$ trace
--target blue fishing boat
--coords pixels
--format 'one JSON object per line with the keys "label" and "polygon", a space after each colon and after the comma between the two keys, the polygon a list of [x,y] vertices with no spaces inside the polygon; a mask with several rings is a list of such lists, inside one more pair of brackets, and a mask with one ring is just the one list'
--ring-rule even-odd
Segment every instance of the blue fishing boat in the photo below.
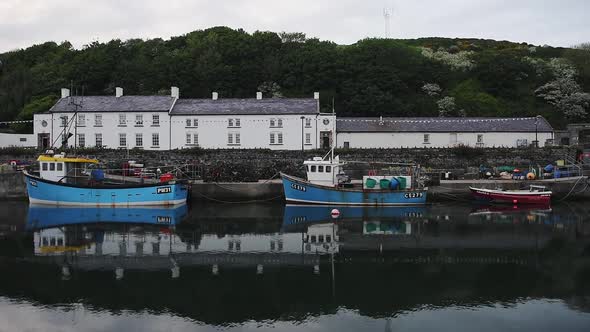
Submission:
{"label": "blue fishing boat", "polygon": [[70,207],[39,205],[33,204],[29,206],[26,229],[42,229],[81,224],[112,223],[143,224],[164,225],[174,225],[180,222],[188,213],[188,209],[186,204],[168,207],[135,207],[127,208],[105,207]]}
{"label": "blue fishing boat", "polygon": [[99,169],[91,169],[88,165],[97,165],[99,161],[95,159],[66,157],[65,154],[46,154],[39,157],[39,175],[24,171],[29,201],[35,204],[42,204],[72,206],[138,206],[161,205],[174,205],[186,203],[188,193],[188,182],[173,179],[157,183],[141,183],[129,182],[119,183],[107,180],[103,171]]}
{"label": "blue fishing boat", "polygon": [[411,205],[421,205],[426,204],[427,188],[421,188],[417,181],[417,174],[400,176],[371,174],[362,178],[362,183],[352,181],[342,170],[344,163],[340,162],[338,156],[334,157],[332,149],[332,157],[328,159],[319,157],[304,162],[307,175],[307,180],[281,173],[285,197],[287,202],[308,204],[339,205],[386,206]]}

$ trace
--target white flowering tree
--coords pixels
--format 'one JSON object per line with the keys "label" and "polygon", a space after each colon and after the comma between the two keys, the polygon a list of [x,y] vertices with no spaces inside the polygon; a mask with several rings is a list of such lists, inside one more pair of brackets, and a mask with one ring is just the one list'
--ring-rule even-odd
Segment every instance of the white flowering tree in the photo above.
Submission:
{"label": "white flowering tree", "polygon": [[439,95],[440,94],[442,90],[438,84],[434,83],[427,83],[422,86],[422,91],[424,91],[427,95],[431,97],[435,97]]}
{"label": "white flowering tree", "polygon": [[455,98],[447,96],[437,101],[437,104],[439,112],[439,116],[443,117],[448,116],[453,114],[456,108],[455,99]]}
{"label": "white flowering tree", "polygon": [[590,94],[583,91],[579,84],[576,81],[577,72],[574,66],[565,59],[555,58],[547,62],[547,66],[553,73],[555,79],[543,85],[535,90],[535,95],[542,98],[548,103],[555,106],[559,110],[569,119],[585,119],[588,115],[588,109],[590,109]]}
{"label": "white flowering tree", "polygon": [[471,51],[461,51],[453,53],[450,53],[442,49],[435,51],[429,48],[423,47],[421,53],[425,57],[432,60],[443,63],[449,66],[454,70],[465,71],[469,71],[475,67],[475,63],[471,60],[471,56],[475,53]]}

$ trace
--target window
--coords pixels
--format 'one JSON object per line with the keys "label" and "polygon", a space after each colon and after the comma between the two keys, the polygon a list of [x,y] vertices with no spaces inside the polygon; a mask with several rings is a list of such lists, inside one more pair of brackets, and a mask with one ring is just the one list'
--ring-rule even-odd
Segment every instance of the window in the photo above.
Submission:
{"label": "window", "polygon": [[42,163],[42,169],[43,171],[47,171],[48,169],[48,163]]}
{"label": "window", "polygon": [[191,119],[188,119],[187,117],[186,122],[186,127],[191,127]]}
{"label": "window", "polygon": [[477,143],[483,143],[483,134],[478,134],[477,137]]}
{"label": "window", "polygon": [[157,114],[153,114],[152,117],[152,126],[159,126],[160,124],[159,119],[159,115]]}
{"label": "window", "polygon": [[49,163],[49,170],[51,171],[55,171],[55,163],[51,162],[53,163]]}
{"label": "window", "polygon": [[119,133],[119,146],[121,147],[125,147],[127,146],[126,135],[125,133]]}
{"label": "window", "polygon": [[57,171],[63,171],[63,163],[57,163]]}
{"label": "window", "polygon": [[126,126],[126,114],[119,114],[119,126]]}
{"label": "window", "polygon": [[271,118],[270,121],[270,127],[272,128],[276,126],[276,122],[274,118]]}
{"label": "window", "polygon": [[136,142],[136,146],[138,147],[142,147],[143,145],[143,137],[142,133],[136,133],[135,136]]}
{"label": "window", "polygon": [[424,134],[424,140],[423,144],[430,144],[430,135],[428,134]]}
{"label": "window", "polygon": [[198,145],[198,135],[199,134],[195,133],[193,135],[193,143],[194,145]]}
{"label": "window", "polygon": [[135,119],[135,126],[139,127],[142,126],[143,126],[143,115],[141,114],[136,114]]}
{"label": "window", "polygon": [[94,126],[97,127],[102,127],[102,114],[95,114],[94,117]]}
{"label": "window", "polygon": [[275,133],[270,133],[270,144],[275,144]]}
{"label": "window", "polygon": [[78,135],[78,143],[79,147],[85,147],[85,134],[81,133],[79,134]]}
{"label": "window", "polygon": [[228,127],[233,127],[235,128],[240,127],[241,122],[240,119],[228,119]]}
{"label": "window", "polygon": [[233,127],[234,125],[233,119],[228,119],[228,127]]}
{"label": "window", "polygon": [[85,125],[85,114],[79,114],[78,113],[76,121],[77,119],[76,125],[79,127],[84,127]]}
{"label": "window", "polygon": [[325,169],[326,173],[331,173],[331,166],[326,166]]}
{"label": "window", "polygon": [[27,138],[26,137],[23,137],[19,138],[19,141],[22,142],[26,142],[27,140]]}
{"label": "window", "polygon": [[279,145],[283,144],[283,135],[282,133],[278,133],[277,138],[277,142]]}
{"label": "window", "polygon": [[155,147],[159,147],[159,133],[153,133],[152,136],[152,146]]}
{"label": "window", "polygon": [[233,144],[233,135],[232,133],[228,133],[228,144]]}
{"label": "window", "polygon": [[311,144],[311,135],[310,133],[306,133],[305,136],[305,144]]}
{"label": "window", "polygon": [[241,143],[240,133],[235,133],[235,144],[240,145]]}
{"label": "window", "polygon": [[61,116],[61,127],[66,127],[68,122],[68,117],[66,116]]}
{"label": "window", "polygon": [[311,172],[316,172],[316,167],[317,166],[313,165],[311,167]]}
{"label": "window", "polygon": [[282,119],[278,119],[277,122],[277,126],[280,128],[284,127],[283,126],[283,121]]}
{"label": "window", "polygon": [[191,144],[191,140],[192,136],[190,133],[187,133],[186,136],[186,144],[190,144],[189,145]]}
{"label": "window", "polygon": [[310,128],[311,126],[311,118],[306,118],[305,121],[305,127]]}
{"label": "window", "polygon": [[194,127],[198,127],[198,119],[193,119],[193,125]]}
{"label": "window", "polygon": [[102,134],[100,133],[95,133],[95,146],[97,147],[101,147],[103,146],[102,139]]}
{"label": "window", "polygon": [[235,125],[236,127],[240,127],[240,119],[238,118],[239,119],[235,119]]}
{"label": "window", "polygon": [[324,171],[324,167],[325,166],[322,165],[318,166],[318,172],[319,172],[323,173]]}
{"label": "window", "polygon": [[350,148],[350,143],[345,141],[343,144],[343,148],[347,149]]}

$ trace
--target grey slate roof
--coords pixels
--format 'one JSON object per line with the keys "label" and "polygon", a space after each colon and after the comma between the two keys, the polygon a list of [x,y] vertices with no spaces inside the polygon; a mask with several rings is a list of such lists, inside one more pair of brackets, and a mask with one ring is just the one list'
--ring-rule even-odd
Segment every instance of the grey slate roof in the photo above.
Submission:
{"label": "grey slate roof", "polygon": [[[433,117],[414,117],[382,118],[382,122],[379,118],[358,118],[337,118],[337,132],[535,132],[535,117],[510,118],[459,117],[455,118]],[[553,128],[542,116],[538,120],[537,128],[538,132],[552,132]]]}
{"label": "grey slate roof", "polygon": [[[127,112],[140,111],[156,112],[159,111],[169,111],[173,104],[174,98],[170,96],[123,96],[119,97],[111,96],[87,96],[83,97],[74,97],[73,99],[76,104],[83,104],[78,109],[79,112],[118,112],[129,111]],[[52,113],[75,112],[75,107],[71,102],[73,97],[67,97],[59,100],[48,112]]]}
{"label": "grey slate roof", "polygon": [[173,115],[246,115],[269,114],[314,114],[318,113],[318,107],[317,100],[310,98],[270,98],[261,100],[253,99],[220,99],[216,100],[208,99],[179,99],[176,103],[170,114]]}

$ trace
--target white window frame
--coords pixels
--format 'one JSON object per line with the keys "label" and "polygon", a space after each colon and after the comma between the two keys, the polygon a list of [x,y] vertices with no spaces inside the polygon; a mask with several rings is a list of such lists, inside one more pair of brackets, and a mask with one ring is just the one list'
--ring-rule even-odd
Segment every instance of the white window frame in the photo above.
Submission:
{"label": "white window frame", "polygon": [[84,147],[86,146],[85,141],[85,134],[83,133],[78,133],[78,146],[80,147]]}
{"label": "white window frame", "polygon": [[269,142],[271,142],[268,144],[272,145],[275,145],[276,143],[275,136],[275,132],[271,132],[270,134],[270,138]]}
{"label": "white window frame", "polygon": [[279,145],[283,145],[283,133],[281,132],[279,132],[277,136],[277,144]]}
{"label": "white window frame", "polygon": [[234,126],[234,122],[233,118],[229,118],[228,121],[228,127],[233,128]]}
{"label": "white window frame", "polygon": [[311,128],[311,118],[305,118],[305,127],[307,128]]}
{"label": "white window frame", "polygon": [[152,114],[152,126],[157,127],[161,126],[160,125],[160,115],[158,114]]}
{"label": "white window frame", "polygon": [[94,117],[94,126],[96,127],[100,127],[104,126],[102,124],[103,117],[102,119],[102,114],[95,114]]}
{"label": "white window frame", "polygon": [[126,114],[119,114],[119,122],[118,126],[127,126],[127,123]]}
{"label": "white window frame", "polygon": [[186,143],[187,145],[191,145],[192,143],[192,134],[190,133],[186,133]]}
{"label": "white window frame", "polygon": [[282,128],[283,126],[283,119],[279,118],[277,120],[277,126],[278,128]]}
{"label": "white window frame", "polygon": [[231,133],[228,133],[227,140],[227,144],[229,145],[233,145],[233,133],[229,132]]}
{"label": "white window frame", "polygon": [[274,128],[276,124],[276,120],[273,118],[272,117],[269,121],[270,123],[270,127],[273,128]]}
{"label": "white window frame", "polygon": [[152,147],[157,148],[161,147],[160,146],[160,140],[159,133],[152,133]]}
{"label": "white window frame", "polygon": [[192,122],[190,118],[186,118],[185,122],[185,126],[187,127],[191,127]]}
{"label": "white window frame", "polygon": [[306,145],[310,145],[311,143],[311,133],[305,133],[305,143]]}
{"label": "white window frame", "polygon": [[135,126],[138,127],[143,127],[143,114],[136,114],[135,117]]}
{"label": "white window frame", "polygon": [[95,146],[97,147],[101,147],[103,146],[102,133],[95,133]]}
{"label": "white window frame", "polygon": [[198,133],[193,133],[193,145],[198,146],[199,144]]}
{"label": "white window frame", "polygon": [[477,134],[476,142],[479,144],[483,144],[484,142],[484,135],[482,134]]}
{"label": "white window frame", "polygon": [[141,133],[136,133],[135,136],[135,146],[138,147],[143,147],[143,134]]}
{"label": "white window frame", "polygon": [[64,115],[62,116],[60,116],[61,122],[60,128],[61,127],[66,127],[68,122],[68,116]]}
{"label": "white window frame", "polygon": [[423,144],[430,144],[430,134],[425,133],[424,135],[423,133]]}
{"label": "white window frame", "polygon": [[79,127],[85,127],[86,123],[86,121],[85,114],[77,114],[76,119],[76,126]]}
{"label": "white window frame", "polygon": [[126,133],[119,133],[119,147],[127,147],[127,138]]}
{"label": "white window frame", "polygon": [[193,127],[197,128],[198,126],[198,119],[193,119]]}

